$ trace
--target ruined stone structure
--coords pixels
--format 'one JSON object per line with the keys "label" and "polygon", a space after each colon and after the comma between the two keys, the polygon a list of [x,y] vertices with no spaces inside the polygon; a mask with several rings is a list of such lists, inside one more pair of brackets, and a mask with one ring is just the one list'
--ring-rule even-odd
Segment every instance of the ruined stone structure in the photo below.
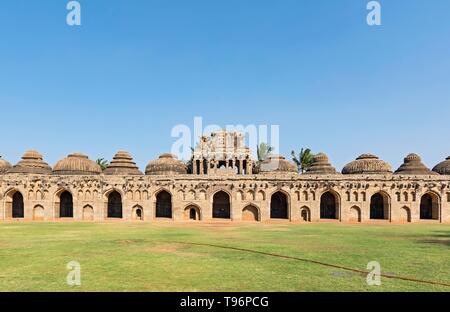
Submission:
{"label": "ruined stone structure", "polygon": [[208,138],[204,137],[194,152],[192,173],[188,174],[187,166],[170,154],[164,154],[158,159],[149,162],[144,175],[138,168],[129,153],[122,151],[118,152],[107,169],[102,172],[99,166],[83,154],[75,153],[60,161],[52,169],[45,161],[42,155],[35,151],[26,151],[21,161],[14,166],[0,158],[0,220],[88,220],[93,221],[116,220],[140,220],[153,222],[157,220],[234,221],[335,222],[371,222],[390,223],[425,222],[450,223],[450,157],[430,170],[422,162],[418,155],[412,154],[406,157],[402,166],[394,173],[390,165],[373,155],[365,154],[345,166],[341,173],[337,172],[324,153],[316,154],[313,164],[305,174],[298,174],[295,165],[281,156],[272,155],[260,164],[258,173],[254,174],[250,150],[244,146],[244,137],[237,133],[218,132]]}

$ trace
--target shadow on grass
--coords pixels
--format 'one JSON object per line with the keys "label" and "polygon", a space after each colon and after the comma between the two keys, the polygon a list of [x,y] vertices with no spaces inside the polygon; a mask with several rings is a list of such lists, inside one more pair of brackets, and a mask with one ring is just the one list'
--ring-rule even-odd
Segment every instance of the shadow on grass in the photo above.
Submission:
{"label": "shadow on grass", "polygon": [[450,231],[435,231],[431,238],[424,240],[421,241],[422,243],[433,244],[443,245],[449,247],[450,247]]}

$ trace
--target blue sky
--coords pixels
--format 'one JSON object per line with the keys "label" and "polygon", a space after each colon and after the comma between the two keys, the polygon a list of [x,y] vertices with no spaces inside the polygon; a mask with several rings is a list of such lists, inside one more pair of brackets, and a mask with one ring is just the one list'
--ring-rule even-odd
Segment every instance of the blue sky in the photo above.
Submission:
{"label": "blue sky", "polygon": [[370,152],[391,163],[396,168],[407,153],[414,152],[421,154],[426,164],[432,166],[450,155],[450,18],[450,0],[382,0],[382,27],[369,27],[366,23],[366,0],[226,0],[133,0],[82,0],[82,27],[66,26],[66,1],[5,0],[0,3],[0,60],[1,156],[13,163],[17,162],[24,151],[31,148],[39,150],[51,165],[71,152],[82,151],[94,159],[100,157],[111,158],[118,149],[129,150],[141,167],[161,153],[169,151],[175,139],[171,137],[171,129],[179,123],[193,127],[193,116],[202,116],[204,124],[280,125],[281,153],[289,156],[291,150],[307,147],[327,153],[338,169],[360,154]]}

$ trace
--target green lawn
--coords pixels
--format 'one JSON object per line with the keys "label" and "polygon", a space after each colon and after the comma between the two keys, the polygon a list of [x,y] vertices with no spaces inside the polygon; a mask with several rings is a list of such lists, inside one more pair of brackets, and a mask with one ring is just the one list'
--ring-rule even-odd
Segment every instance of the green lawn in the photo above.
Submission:
{"label": "green lawn", "polygon": [[[312,263],[275,257],[249,252],[180,243],[202,243],[235,247],[319,261],[357,269],[365,270],[369,261],[379,261],[384,273],[450,284],[450,225],[353,225],[331,224],[194,224],[160,223],[0,223],[0,291],[270,291],[450,291],[450,287],[430,285],[400,280],[383,278],[381,287],[367,286],[365,277],[357,274]],[[66,284],[67,263],[74,260],[81,264],[81,287],[71,287]]]}

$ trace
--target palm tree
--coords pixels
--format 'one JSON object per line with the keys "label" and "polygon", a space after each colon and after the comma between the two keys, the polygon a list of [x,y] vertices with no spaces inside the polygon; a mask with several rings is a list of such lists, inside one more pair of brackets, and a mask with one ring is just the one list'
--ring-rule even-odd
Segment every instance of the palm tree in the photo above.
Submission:
{"label": "palm tree", "polygon": [[272,147],[265,143],[260,143],[259,147],[258,145],[257,148],[257,152],[258,162],[260,163],[266,159],[269,154],[273,151],[273,147]]}
{"label": "palm tree", "polygon": [[296,164],[300,173],[304,173],[311,165],[313,162],[314,155],[311,151],[311,149],[307,148],[306,149],[302,148],[299,154],[298,158],[294,150],[291,152],[292,158],[293,160]]}
{"label": "palm tree", "polygon": [[103,158],[100,158],[96,160],[96,162],[101,168],[103,172],[108,166],[109,164],[109,162]]}

